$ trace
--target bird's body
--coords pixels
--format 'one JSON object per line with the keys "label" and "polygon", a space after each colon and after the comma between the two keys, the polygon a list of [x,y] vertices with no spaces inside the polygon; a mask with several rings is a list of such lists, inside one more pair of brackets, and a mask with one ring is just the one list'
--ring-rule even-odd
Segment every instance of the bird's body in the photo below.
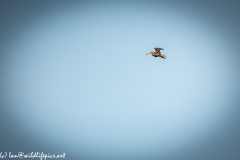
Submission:
{"label": "bird's body", "polygon": [[155,57],[160,57],[164,59],[167,59],[165,58],[166,56],[162,54],[160,50],[165,50],[162,48],[154,48],[155,50],[155,52],[152,52],[148,53]]}

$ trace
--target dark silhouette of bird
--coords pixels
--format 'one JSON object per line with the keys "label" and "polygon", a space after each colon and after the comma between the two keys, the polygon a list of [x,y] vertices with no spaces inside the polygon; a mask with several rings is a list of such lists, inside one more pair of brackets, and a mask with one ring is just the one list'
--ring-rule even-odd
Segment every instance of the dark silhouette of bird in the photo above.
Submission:
{"label": "dark silhouette of bird", "polygon": [[167,59],[165,58],[166,56],[161,53],[161,50],[165,50],[162,48],[154,48],[155,50],[155,52],[151,52],[147,54],[146,55],[150,54],[155,57],[160,57],[164,59]]}

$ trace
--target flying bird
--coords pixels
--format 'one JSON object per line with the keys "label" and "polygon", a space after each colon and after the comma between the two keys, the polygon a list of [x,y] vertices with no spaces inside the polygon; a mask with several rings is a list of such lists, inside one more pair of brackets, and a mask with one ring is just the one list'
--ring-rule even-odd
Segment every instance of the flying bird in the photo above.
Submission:
{"label": "flying bird", "polygon": [[154,48],[155,50],[155,52],[151,52],[147,54],[146,55],[150,54],[155,57],[160,57],[164,59],[167,59],[165,58],[166,56],[162,54],[160,50],[165,50],[162,48]]}

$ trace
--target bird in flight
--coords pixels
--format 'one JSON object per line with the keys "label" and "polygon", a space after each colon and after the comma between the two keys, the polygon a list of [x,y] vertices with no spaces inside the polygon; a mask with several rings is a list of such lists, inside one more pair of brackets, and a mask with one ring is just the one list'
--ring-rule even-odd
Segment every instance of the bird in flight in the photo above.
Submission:
{"label": "bird in flight", "polygon": [[150,54],[155,57],[160,57],[164,59],[167,59],[165,58],[166,56],[162,54],[160,50],[165,50],[162,48],[154,48],[155,50],[155,52],[151,52],[147,54],[146,55]]}

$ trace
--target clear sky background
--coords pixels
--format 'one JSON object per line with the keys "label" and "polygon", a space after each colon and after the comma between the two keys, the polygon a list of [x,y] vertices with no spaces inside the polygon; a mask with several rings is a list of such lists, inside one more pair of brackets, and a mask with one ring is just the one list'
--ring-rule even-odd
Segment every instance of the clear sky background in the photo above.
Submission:
{"label": "clear sky background", "polygon": [[[240,27],[238,3],[233,1],[218,2],[198,1],[181,2],[173,1],[146,1],[132,2],[124,1],[114,2],[104,1],[100,2],[90,1],[1,1],[0,27],[1,75],[1,115],[0,152],[42,152],[54,154],[66,153],[68,159],[167,159],[171,160],[204,159],[224,159],[234,160],[240,158],[239,149],[240,145],[239,110],[239,53]],[[155,47],[165,48],[162,53],[166,55],[167,59],[156,58],[146,54],[153,51]]]}

